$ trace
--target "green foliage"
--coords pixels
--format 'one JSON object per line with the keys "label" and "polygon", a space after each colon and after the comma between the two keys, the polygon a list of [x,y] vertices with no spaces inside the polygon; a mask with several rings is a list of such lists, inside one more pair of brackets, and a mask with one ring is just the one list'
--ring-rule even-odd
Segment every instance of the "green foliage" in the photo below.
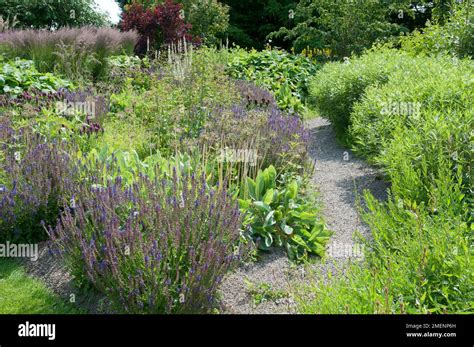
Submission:
{"label": "green foliage", "polygon": [[292,112],[301,112],[304,108],[303,103],[308,94],[307,85],[310,77],[316,72],[317,68],[310,60],[302,56],[292,55],[282,51],[270,50],[266,50],[259,52],[253,50],[245,54],[241,53],[228,64],[227,72],[234,78],[253,81],[258,85],[264,87],[273,92],[280,108]]}
{"label": "green foliage", "polygon": [[297,261],[307,260],[309,254],[324,256],[325,246],[331,233],[325,229],[324,223],[318,220],[317,211],[311,203],[304,202],[298,193],[301,183],[296,179],[283,183],[283,188],[279,188],[277,184],[277,175],[275,167],[271,166],[263,171],[259,171],[255,181],[247,177],[246,191],[249,198],[239,200],[240,209],[247,215],[244,223],[250,236],[254,239],[260,239],[259,246],[260,250],[268,250],[273,246],[284,247],[290,259]]}
{"label": "green foliage", "polygon": [[[186,140],[197,138],[212,108],[221,106],[230,105],[237,100],[237,93],[219,65],[211,63],[209,59],[210,54],[205,48],[199,52],[193,53],[191,66],[187,70],[183,71],[176,67],[175,62],[163,66],[144,86],[134,85],[137,80],[129,77],[122,83],[123,91],[111,96],[111,108],[113,120],[122,123],[127,123],[134,127],[147,129],[138,131],[147,134],[150,144],[146,144],[144,151],[158,150],[164,155],[170,154],[176,149],[187,146]],[[176,70],[180,71],[179,76],[175,74]],[[145,77],[150,73],[144,72]],[[124,136],[130,136],[127,132]]]}
{"label": "green foliage", "polygon": [[[376,77],[361,85],[356,97],[351,98],[339,115],[349,123],[349,135],[355,152],[367,156],[382,167],[392,184],[388,202],[380,202],[367,192],[365,197],[367,208],[363,216],[373,233],[373,240],[367,242],[366,259],[364,263],[350,266],[344,278],[331,278],[326,284],[304,288],[299,297],[301,311],[308,313],[461,313],[474,311],[472,284],[473,279],[472,262],[473,229],[472,224],[472,132],[474,119],[473,70],[472,59],[461,60],[444,56],[412,56],[392,50],[381,49],[370,52],[349,64],[333,64],[322,74],[327,81],[333,79],[333,85],[351,86],[356,81],[366,79],[367,69],[356,70],[362,62],[378,64],[378,55],[386,56],[391,71],[375,72]],[[334,93],[317,91],[327,103],[341,95],[339,86]],[[352,79],[346,78],[352,63],[355,67]],[[380,70],[372,66],[372,71]]]}
{"label": "green foliage", "polygon": [[229,28],[225,34],[231,42],[243,47],[260,49],[264,48],[266,37],[268,34],[279,29],[280,27],[288,25],[290,21],[289,16],[289,10],[294,9],[296,5],[296,1],[292,0],[271,0],[265,1],[243,0],[223,0],[222,2],[230,6],[230,23]]}
{"label": "green foliage", "polygon": [[9,96],[17,96],[30,89],[35,89],[45,93],[57,91],[60,88],[67,88],[73,85],[68,81],[52,74],[53,73],[41,73],[36,70],[33,61],[25,60],[15,60],[3,62],[0,58],[0,90]]}
{"label": "green foliage", "polygon": [[183,7],[186,21],[192,25],[191,32],[193,36],[200,37],[205,44],[217,44],[227,29],[229,24],[229,7],[216,0],[181,0]]}
{"label": "green foliage", "polygon": [[142,160],[134,149],[129,151],[118,149],[116,151],[105,145],[95,148],[86,153],[78,152],[77,156],[81,163],[89,166],[97,171],[97,181],[96,185],[106,186],[108,182],[114,182],[116,178],[120,176],[122,181],[125,186],[130,186],[137,181],[140,175],[146,175],[150,180],[161,179],[173,179],[173,173],[200,176],[204,173],[209,183],[212,187],[211,174],[211,167],[205,167],[202,163],[201,157],[195,153],[189,154],[176,153],[172,156],[165,157],[158,152],[147,156]]}
{"label": "green foliage", "polygon": [[366,88],[371,85],[377,85],[386,83],[391,72],[397,69],[403,70],[406,66],[410,64],[410,59],[404,54],[395,50],[383,49],[374,51],[360,57],[347,60],[344,64],[334,62],[326,64],[314,77],[310,83],[310,89],[311,101],[317,108],[321,116],[326,118],[331,121],[339,135],[344,135],[350,123],[350,116],[354,103],[362,97]]}
{"label": "green foliage", "polygon": [[358,54],[378,40],[394,35],[397,35],[405,29],[401,26],[390,21],[390,14],[406,7],[406,1],[391,2],[387,1],[346,1],[316,0],[310,1],[302,0],[296,7],[294,14],[295,25],[283,27],[267,36],[271,39],[281,39],[290,43],[295,51],[300,52],[307,47],[323,49],[330,48],[334,56],[339,59],[349,56],[353,53]]}
{"label": "green foliage", "polygon": [[8,259],[0,259],[0,314],[74,314],[83,313],[78,308],[62,300],[48,289],[42,282],[27,275],[24,268],[18,262]]}
{"label": "green foliage", "polygon": [[[452,63],[452,59],[441,57],[434,58],[416,57],[402,70],[398,70],[392,73],[388,82],[384,86],[373,85],[367,88],[361,101],[355,104],[351,118],[351,126],[349,131],[355,152],[373,159],[387,170],[396,191],[416,201],[428,201],[429,192],[437,177],[436,173],[441,161],[445,160],[451,164],[454,170],[462,169],[466,185],[471,178],[472,148],[472,130],[474,123],[474,90],[473,86],[474,70],[473,62],[469,60]],[[406,175],[400,176],[396,173],[406,166],[412,168],[418,174],[415,176]]]}
{"label": "green foliage", "polygon": [[277,302],[280,300],[285,299],[289,297],[289,293],[285,291],[281,290],[273,289],[272,284],[263,282],[257,285],[253,283],[249,282],[246,283],[248,287],[248,291],[252,298],[255,306],[256,306],[268,301]]}
{"label": "green foliage", "polygon": [[147,57],[142,59],[137,56],[121,55],[112,56],[107,59],[108,64],[112,68],[116,68],[121,71],[125,71],[129,69],[133,69],[138,68],[143,66],[145,67],[149,67],[149,61]]}
{"label": "green foliage", "polygon": [[0,16],[7,18],[13,18],[15,15],[18,22],[16,27],[29,28],[56,28],[68,26],[78,26],[91,25],[100,26],[108,24],[107,16],[97,11],[97,6],[93,0],[36,0],[32,1],[18,0],[0,0]]}
{"label": "green foliage", "polygon": [[[431,206],[403,200],[396,192],[386,205],[382,204],[367,194],[368,213],[364,216],[373,234],[373,241],[367,245],[366,260],[361,264],[355,264],[345,271],[345,277],[330,277],[327,282],[303,288],[296,296],[301,313],[373,314],[460,313],[474,312],[472,284],[474,280],[472,248],[473,240],[473,229],[464,221],[469,208],[460,191],[460,186],[453,177],[445,162],[440,169],[440,178],[431,192]],[[398,175],[408,174],[406,169],[413,173],[413,169],[406,166]],[[437,213],[432,213],[433,206],[437,208]]]}
{"label": "green foliage", "polygon": [[417,31],[400,39],[403,50],[414,54],[433,55],[431,54],[447,53],[461,57],[474,57],[474,11],[468,1],[460,4],[456,3],[452,14],[442,26],[440,23],[429,24],[421,32]]}
{"label": "green foliage", "polygon": [[433,58],[416,57],[410,59],[410,64],[405,64],[403,69],[394,70],[390,75],[388,82],[383,85],[372,84],[366,88],[363,96],[358,103],[354,104],[351,119],[350,135],[358,153],[368,156],[376,155],[392,137],[396,129],[402,127],[418,128],[428,121],[430,117],[440,117],[445,120],[451,119],[451,122],[456,122],[456,118],[463,118],[468,121],[474,111],[474,91],[472,83],[474,67],[473,61],[460,61],[453,63],[452,59],[443,57]]}

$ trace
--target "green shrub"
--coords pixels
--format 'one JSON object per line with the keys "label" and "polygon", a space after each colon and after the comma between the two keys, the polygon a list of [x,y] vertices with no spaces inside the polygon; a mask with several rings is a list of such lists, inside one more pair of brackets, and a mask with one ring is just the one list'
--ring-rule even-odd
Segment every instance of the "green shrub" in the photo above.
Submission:
{"label": "green shrub", "polygon": [[[397,313],[474,313],[474,293],[472,286],[474,279],[472,252],[473,230],[465,221],[469,206],[461,191],[460,180],[452,175],[450,166],[445,162],[438,168],[436,187],[432,189],[430,196],[430,204],[418,204],[402,199],[396,192],[385,205],[367,194],[368,213],[364,216],[373,233],[373,242],[367,244],[364,263],[352,264],[343,277],[332,277],[325,283],[302,287],[296,297],[301,312],[306,313],[392,314]],[[403,169],[400,175],[408,173]]]}
{"label": "green shrub", "polygon": [[469,2],[459,3],[454,2],[455,6],[452,14],[444,25],[430,23],[423,29],[422,33],[416,31],[400,39],[402,50],[418,55],[433,55],[441,53],[446,53],[460,57],[474,57],[474,11],[472,11],[472,6]]}
{"label": "green shrub", "polygon": [[206,44],[214,45],[218,43],[220,34],[224,33],[228,27],[229,23],[229,6],[226,5],[216,0],[199,1],[189,0],[181,0],[180,2],[183,6],[184,13],[186,21],[191,24],[191,32],[195,37],[199,37]]}
{"label": "green shrub", "polygon": [[325,229],[324,223],[318,219],[318,211],[311,202],[305,202],[298,191],[301,186],[301,181],[297,179],[282,183],[283,188],[278,187],[276,169],[271,166],[263,171],[259,171],[255,181],[247,177],[246,188],[247,198],[238,200],[240,207],[245,216],[244,227],[251,238],[259,240],[258,245],[261,250],[268,250],[274,246],[285,248],[290,259],[298,261],[307,260],[309,254],[324,256],[325,247],[331,233]]}
{"label": "green shrub", "polygon": [[350,123],[350,116],[353,106],[362,96],[365,90],[368,86],[382,84],[388,81],[390,73],[397,69],[402,69],[409,64],[408,55],[395,50],[385,49],[381,49],[369,53],[357,58],[352,58],[344,63],[327,63],[312,79],[310,83],[310,91],[311,101],[317,108],[321,116],[330,120],[339,135],[344,135]]}
{"label": "green shrub", "polygon": [[[432,186],[440,160],[446,160],[451,163],[455,169],[462,166],[465,185],[471,177],[473,115],[474,111],[473,65],[472,61],[461,61],[454,65],[451,59],[440,57],[436,58],[416,57],[411,59],[412,64],[391,74],[389,82],[382,86],[375,85],[368,87],[361,101],[355,104],[351,117],[350,136],[356,153],[369,157],[384,167],[397,191],[409,196],[415,201],[427,201],[427,196]],[[413,180],[412,176],[400,176],[396,173],[404,166],[412,167],[420,173],[417,177],[419,181]]]}
{"label": "green shrub", "polygon": [[275,97],[280,108],[292,112],[301,112],[304,108],[304,102],[308,94],[307,84],[311,76],[316,72],[317,68],[309,59],[300,55],[292,55],[282,51],[271,50],[265,50],[260,52],[253,50],[246,53],[241,52],[232,60],[228,64],[227,71],[231,77],[239,79],[244,79],[255,82],[259,86],[263,87],[274,93]]}
{"label": "green shrub", "polygon": [[300,0],[296,6],[294,13],[294,19],[290,21],[291,25],[282,26],[266,37],[288,42],[295,51],[300,52],[307,47],[320,49],[329,48],[335,58],[340,59],[356,54],[360,54],[378,40],[383,40],[407,30],[402,24],[394,23],[391,16],[401,10],[409,13],[409,1],[402,0],[392,1],[362,1]]}
{"label": "green shrub", "polygon": [[[330,279],[327,283],[307,287],[298,295],[302,312],[312,313],[457,313],[474,311],[472,284],[473,279],[472,262],[473,229],[472,224],[472,133],[474,118],[473,60],[460,60],[442,56],[411,56],[391,50],[381,52],[394,52],[386,57],[393,67],[382,83],[376,81],[359,86],[357,97],[346,103],[337,114],[346,120],[354,151],[381,165],[392,184],[391,193],[387,202],[380,202],[367,192],[365,199],[368,207],[363,216],[372,232],[373,238],[367,244],[366,260],[361,264],[352,264],[343,277]],[[320,90],[318,95],[323,95],[327,106],[341,94],[340,89],[351,90],[352,82],[365,78],[366,71],[353,69],[351,79],[345,77],[352,68],[339,64],[330,67],[333,76],[337,76],[333,85],[343,85],[346,89],[333,87],[334,94]],[[371,51],[356,61],[375,61],[379,51]],[[330,73],[322,75],[329,81]],[[333,122],[338,120],[333,113]]]}

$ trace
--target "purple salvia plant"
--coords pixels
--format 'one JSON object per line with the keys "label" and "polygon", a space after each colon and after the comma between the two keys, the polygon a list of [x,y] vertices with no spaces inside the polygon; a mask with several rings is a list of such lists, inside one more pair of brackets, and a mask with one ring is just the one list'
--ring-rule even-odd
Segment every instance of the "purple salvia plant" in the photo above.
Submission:
{"label": "purple salvia plant", "polygon": [[65,209],[60,222],[55,229],[50,229],[52,247],[68,258],[76,273],[80,273],[122,310],[129,313],[205,313],[212,307],[216,291],[226,272],[239,261],[242,254],[235,249],[240,236],[241,219],[237,205],[223,189],[215,191],[208,188],[205,177],[179,176],[175,173],[172,179],[151,181],[142,175],[132,186],[124,188],[120,179],[109,183],[106,188],[88,188],[84,186],[75,210]]}
{"label": "purple salvia plant", "polygon": [[0,126],[0,130],[2,149],[5,157],[0,167],[0,241],[23,242],[35,242],[47,239],[47,235],[42,224],[55,224],[63,205],[68,203],[75,190],[74,178],[77,173],[64,145],[56,143],[47,143],[40,136],[27,133],[19,133],[5,127]]}

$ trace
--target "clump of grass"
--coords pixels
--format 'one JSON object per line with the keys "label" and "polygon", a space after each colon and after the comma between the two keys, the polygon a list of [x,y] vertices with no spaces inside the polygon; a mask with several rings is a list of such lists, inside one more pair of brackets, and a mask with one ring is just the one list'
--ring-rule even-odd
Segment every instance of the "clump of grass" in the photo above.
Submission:
{"label": "clump of grass", "polygon": [[12,58],[18,57],[34,61],[37,68],[40,72],[48,72],[55,71],[74,79],[80,79],[84,76],[97,79],[104,76],[107,66],[107,57],[119,54],[133,54],[133,49],[139,36],[134,31],[120,32],[115,29],[107,28],[83,27],[81,28],[62,28],[56,31],[26,29],[28,30],[11,30],[3,33],[0,39],[0,46],[7,56]]}

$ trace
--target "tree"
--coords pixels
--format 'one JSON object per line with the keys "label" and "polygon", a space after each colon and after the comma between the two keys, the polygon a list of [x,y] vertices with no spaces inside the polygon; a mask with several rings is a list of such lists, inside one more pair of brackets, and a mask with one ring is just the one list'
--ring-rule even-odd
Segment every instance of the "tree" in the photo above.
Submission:
{"label": "tree", "polygon": [[18,22],[17,27],[24,28],[57,28],[67,26],[82,26],[86,25],[101,26],[109,24],[106,15],[98,11],[96,6],[94,0],[0,0],[0,15],[4,18],[12,18],[16,16]]}
{"label": "tree", "polygon": [[[229,25],[229,7],[216,0],[176,0],[174,1],[182,6],[182,10],[181,14],[184,20],[191,25],[190,33],[195,37],[200,37],[203,43],[212,44],[216,44],[219,40],[224,38],[223,34],[227,29]],[[117,0],[118,3],[125,11],[128,5],[139,4],[145,8],[152,9],[166,2],[164,0]]]}
{"label": "tree", "polygon": [[230,6],[230,24],[226,34],[229,38],[229,40],[241,46],[249,48],[253,47],[259,49],[263,48],[265,44],[265,40],[268,34],[279,29],[281,27],[290,25],[289,11],[296,7],[297,2],[293,0],[223,0],[223,2]]}
{"label": "tree", "polygon": [[185,19],[192,25],[191,32],[192,34],[201,38],[205,44],[216,44],[220,38],[223,38],[223,34],[227,29],[229,25],[229,7],[216,0],[182,0],[178,1],[183,5]]}
{"label": "tree", "polygon": [[193,37],[189,32],[191,28],[190,24],[185,22],[182,15],[181,17],[182,5],[171,0],[166,0],[166,2],[150,8],[148,8],[136,2],[125,6],[125,10],[122,16],[122,20],[119,27],[126,31],[134,29],[140,34],[140,38],[135,48],[136,53],[141,55],[145,53],[150,49],[158,49],[162,43],[170,44],[175,43],[184,38],[190,42],[199,42],[199,39]]}
{"label": "tree", "polygon": [[437,0],[433,1],[423,0],[416,1],[410,0],[357,0],[345,1],[323,0],[301,0],[294,10],[294,22],[268,35],[267,39],[282,40],[299,52],[306,48],[330,49],[336,58],[341,59],[354,53],[358,54],[378,40],[384,40],[402,33],[406,33],[424,26],[429,19],[434,19],[438,22],[442,23],[448,18],[453,5],[456,0]]}

